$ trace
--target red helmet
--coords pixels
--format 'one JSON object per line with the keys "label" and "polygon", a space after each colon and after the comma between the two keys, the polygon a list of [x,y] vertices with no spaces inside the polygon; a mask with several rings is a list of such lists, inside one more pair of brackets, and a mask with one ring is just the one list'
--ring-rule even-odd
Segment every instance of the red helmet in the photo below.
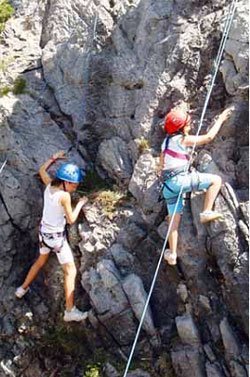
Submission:
{"label": "red helmet", "polygon": [[164,126],[165,132],[169,134],[173,134],[174,133],[181,129],[188,124],[191,119],[190,117],[185,111],[181,110],[171,110],[166,116]]}

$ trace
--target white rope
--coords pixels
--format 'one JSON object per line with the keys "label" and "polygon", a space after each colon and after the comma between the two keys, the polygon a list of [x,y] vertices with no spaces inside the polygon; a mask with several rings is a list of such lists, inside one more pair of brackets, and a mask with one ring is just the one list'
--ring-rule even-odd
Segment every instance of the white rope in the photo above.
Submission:
{"label": "white rope", "polygon": [[7,162],[7,158],[2,165],[0,169],[0,174],[1,174]]}
{"label": "white rope", "polygon": [[[182,184],[174,210],[173,214],[170,221],[167,233],[162,249],[157,266],[155,272],[148,295],[142,314],[141,318],[134,341],[132,346],[123,377],[126,377],[132,360],[135,349],[140,333],[144,319],[154,287],[157,277],[166,246],[170,232],[173,222],[174,216],[176,213],[178,203],[182,195],[183,186]],[[217,74],[227,39],[232,22],[236,8],[237,0],[233,0],[232,4],[230,8],[225,26],[224,31],[217,56],[215,62],[215,69],[207,95],[205,101],[197,132],[195,136],[199,137],[198,136],[200,132],[204,118],[211,94]],[[192,156],[196,147],[197,142],[196,141],[192,148],[190,162],[186,165],[185,173],[187,172],[190,166]]]}

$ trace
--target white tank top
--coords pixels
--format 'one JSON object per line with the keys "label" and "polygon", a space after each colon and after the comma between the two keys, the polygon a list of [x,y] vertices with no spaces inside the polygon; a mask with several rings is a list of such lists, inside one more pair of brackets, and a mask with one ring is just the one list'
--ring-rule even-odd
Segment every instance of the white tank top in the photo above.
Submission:
{"label": "white tank top", "polygon": [[48,184],[44,192],[44,201],[43,214],[41,224],[41,231],[45,233],[52,233],[63,232],[65,227],[66,222],[64,210],[62,206],[59,201],[64,191],[61,190],[57,191],[53,191],[50,184]]}
{"label": "white tank top", "polygon": [[169,170],[181,168],[185,168],[188,162],[189,156],[188,151],[185,146],[182,145],[181,142],[183,135],[179,134],[169,138],[168,146],[167,149],[168,149],[170,154],[164,153],[165,151],[166,153],[166,142],[167,138],[165,138],[162,144],[161,149],[164,154],[164,163],[163,170]]}

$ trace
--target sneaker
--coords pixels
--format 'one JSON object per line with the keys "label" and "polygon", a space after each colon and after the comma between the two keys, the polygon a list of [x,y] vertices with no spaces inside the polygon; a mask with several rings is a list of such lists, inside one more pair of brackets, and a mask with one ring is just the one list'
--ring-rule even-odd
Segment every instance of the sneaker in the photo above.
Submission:
{"label": "sneaker", "polygon": [[219,219],[223,218],[223,215],[221,213],[214,211],[205,211],[201,213],[200,214],[200,221],[201,223],[205,223]]}
{"label": "sneaker", "polygon": [[67,322],[74,321],[81,321],[85,320],[88,316],[88,312],[83,312],[78,309],[75,307],[74,307],[69,311],[65,310],[63,320]]}
{"label": "sneaker", "polygon": [[177,254],[172,252],[172,251],[168,249],[166,250],[165,250],[164,254],[164,258],[168,263],[170,265],[176,265],[177,261]]}
{"label": "sneaker", "polygon": [[15,296],[20,299],[21,298],[29,291],[29,287],[28,287],[25,289],[21,286],[17,288],[15,292]]}

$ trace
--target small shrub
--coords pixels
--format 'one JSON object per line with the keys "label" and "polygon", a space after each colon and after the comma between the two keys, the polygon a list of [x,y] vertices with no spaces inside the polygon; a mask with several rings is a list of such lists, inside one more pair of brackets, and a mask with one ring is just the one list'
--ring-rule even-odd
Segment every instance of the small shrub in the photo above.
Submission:
{"label": "small shrub", "polygon": [[8,0],[0,0],[0,31],[1,33],[4,29],[6,21],[12,16],[14,12],[14,8],[11,5]]}
{"label": "small shrub", "polygon": [[124,194],[120,192],[116,191],[106,190],[108,191],[102,191],[96,194],[95,200],[101,205],[103,211],[106,216],[112,217],[112,215],[118,206],[124,198]]}
{"label": "small shrub", "polygon": [[26,80],[24,78],[20,77],[16,78],[13,84],[12,92],[16,95],[25,93],[26,85]]}
{"label": "small shrub", "polygon": [[9,56],[5,58],[0,60],[0,72],[1,70],[4,74],[6,72],[9,66],[14,60],[15,59],[11,56]]}
{"label": "small shrub", "polygon": [[89,365],[88,364],[87,369],[84,374],[84,377],[102,377],[102,375],[100,371],[100,366],[98,365]]}
{"label": "small shrub", "polygon": [[138,145],[140,155],[141,154],[143,153],[150,148],[149,141],[143,137],[141,137],[138,141]]}
{"label": "small shrub", "polygon": [[1,88],[0,89],[0,97],[2,97],[6,95],[11,91],[11,87],[5,86]]}

